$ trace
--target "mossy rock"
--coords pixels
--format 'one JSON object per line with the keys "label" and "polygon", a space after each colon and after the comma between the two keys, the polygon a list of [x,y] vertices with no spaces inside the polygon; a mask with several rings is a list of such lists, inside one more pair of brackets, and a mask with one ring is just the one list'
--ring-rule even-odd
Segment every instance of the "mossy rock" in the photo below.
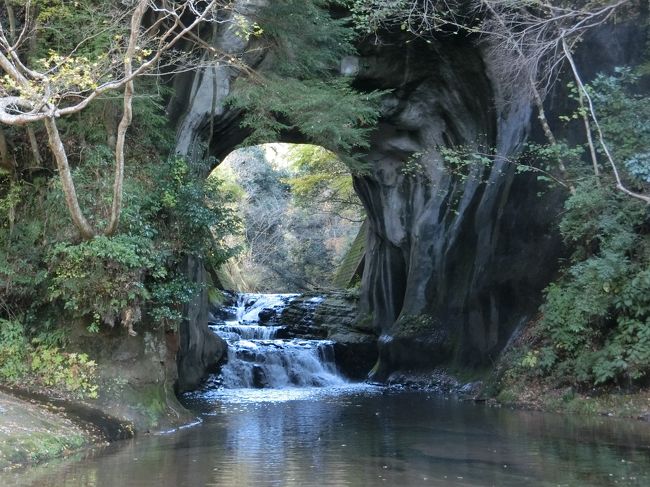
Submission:
{"label": "mossy rock", "polygon": [[401,315],[394,325],[394,329],[395,331],[394,336],[399,337],[407,337],[421,335],[434,331],[435,321],[430,315],[422,314],[417,315]]}
{"label": "mossy rock", "polygon": [[357,318],[353,325],[353,328],[360,330],[372,332],[375,330],[374,323],[374,313],[368,313]]}
{"label": "mossy rock", "polygon": [[89,429],[74,422],[57,408],[49,408],[35,401],[27,401],[11,395],[0,392],[0,471],[22,465],[33,464],[62,456],[94,443],[97,439]]}

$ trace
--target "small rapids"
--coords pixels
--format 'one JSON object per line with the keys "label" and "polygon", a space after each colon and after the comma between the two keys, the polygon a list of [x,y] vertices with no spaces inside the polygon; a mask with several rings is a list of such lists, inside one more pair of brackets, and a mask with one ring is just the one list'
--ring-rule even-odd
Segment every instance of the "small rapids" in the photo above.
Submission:
{"label": "small rapids", "polygon": [[337,372],[332,341],[291,338],[286,326],[278,321],[283,309],[298,295],[292,294],[245,294],[239,294],[235,306],[225,310],[225,319],[215,320],[209,325],[212,331],[228,342],[228,352],[227,361],[222,367],[217,383],[225,389],[254,388],[322,387],[343,385],[345,381]]}

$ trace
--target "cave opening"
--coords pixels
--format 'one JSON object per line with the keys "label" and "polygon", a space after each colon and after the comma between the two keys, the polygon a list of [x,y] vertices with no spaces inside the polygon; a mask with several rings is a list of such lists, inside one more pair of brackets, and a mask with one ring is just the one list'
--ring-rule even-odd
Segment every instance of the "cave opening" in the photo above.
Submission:
{"label": "cave opening", "polygon": [[234,149],[211,173],[224,181],[223,190],[227,192],[230,203],[241,219],[241,231],[229,236],[229,245],[239,251],[215,272],[223,288],[241,292],[304,292],[323,291],[348,286],[359,278],[363,256],[362,224],[365,218],[364,208],[354,190],[350,171],[335,154],[322,147],[308,144],[269,143]]}

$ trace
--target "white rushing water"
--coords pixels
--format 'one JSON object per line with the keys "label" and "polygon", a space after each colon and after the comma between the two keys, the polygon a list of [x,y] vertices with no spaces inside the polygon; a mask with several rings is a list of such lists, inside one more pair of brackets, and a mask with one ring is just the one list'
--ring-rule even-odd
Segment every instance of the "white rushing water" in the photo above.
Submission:
{"label": "white rushing water", "polygon": [[210,326],[212,330],[228,342],[228,354],[227,363],[222,367],[220,381],[223,387],[231,389],[238,388],[263,388],[318,387],[342,385],[346,381],[337,373],[334,357],[334,342],[326,340],[314,340],[277,338],[279,332],[286,328],[275,319],[272,325],[261,324],[261,315],[266,317],[265,321],[278,316],[297,294],[250,294],[244,293],[239,295],[236,306],[231,310],[235,320],[226,320]]}

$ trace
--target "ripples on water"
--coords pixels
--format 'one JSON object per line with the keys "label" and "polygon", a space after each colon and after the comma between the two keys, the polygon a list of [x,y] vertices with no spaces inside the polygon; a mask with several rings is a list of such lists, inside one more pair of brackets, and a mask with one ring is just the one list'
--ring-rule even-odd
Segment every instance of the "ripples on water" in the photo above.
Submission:
{"label": "ripples on water", "polygon": [[590,420],[493,408],[434,397],[425,393],[395,392],[369,386],[346,386],[336,388],[269,390],[220,390],[208,396],[190,398],[191,405],[202,410],[203,424],[169,434],[145,437],[115,445],[77,461],[69,460],[15,474],[0,476],[0,485],[81,486],[361,486],[369,485],[412,486],[569,486],[650,485],[650,431],[647,424],[596,418]]}

